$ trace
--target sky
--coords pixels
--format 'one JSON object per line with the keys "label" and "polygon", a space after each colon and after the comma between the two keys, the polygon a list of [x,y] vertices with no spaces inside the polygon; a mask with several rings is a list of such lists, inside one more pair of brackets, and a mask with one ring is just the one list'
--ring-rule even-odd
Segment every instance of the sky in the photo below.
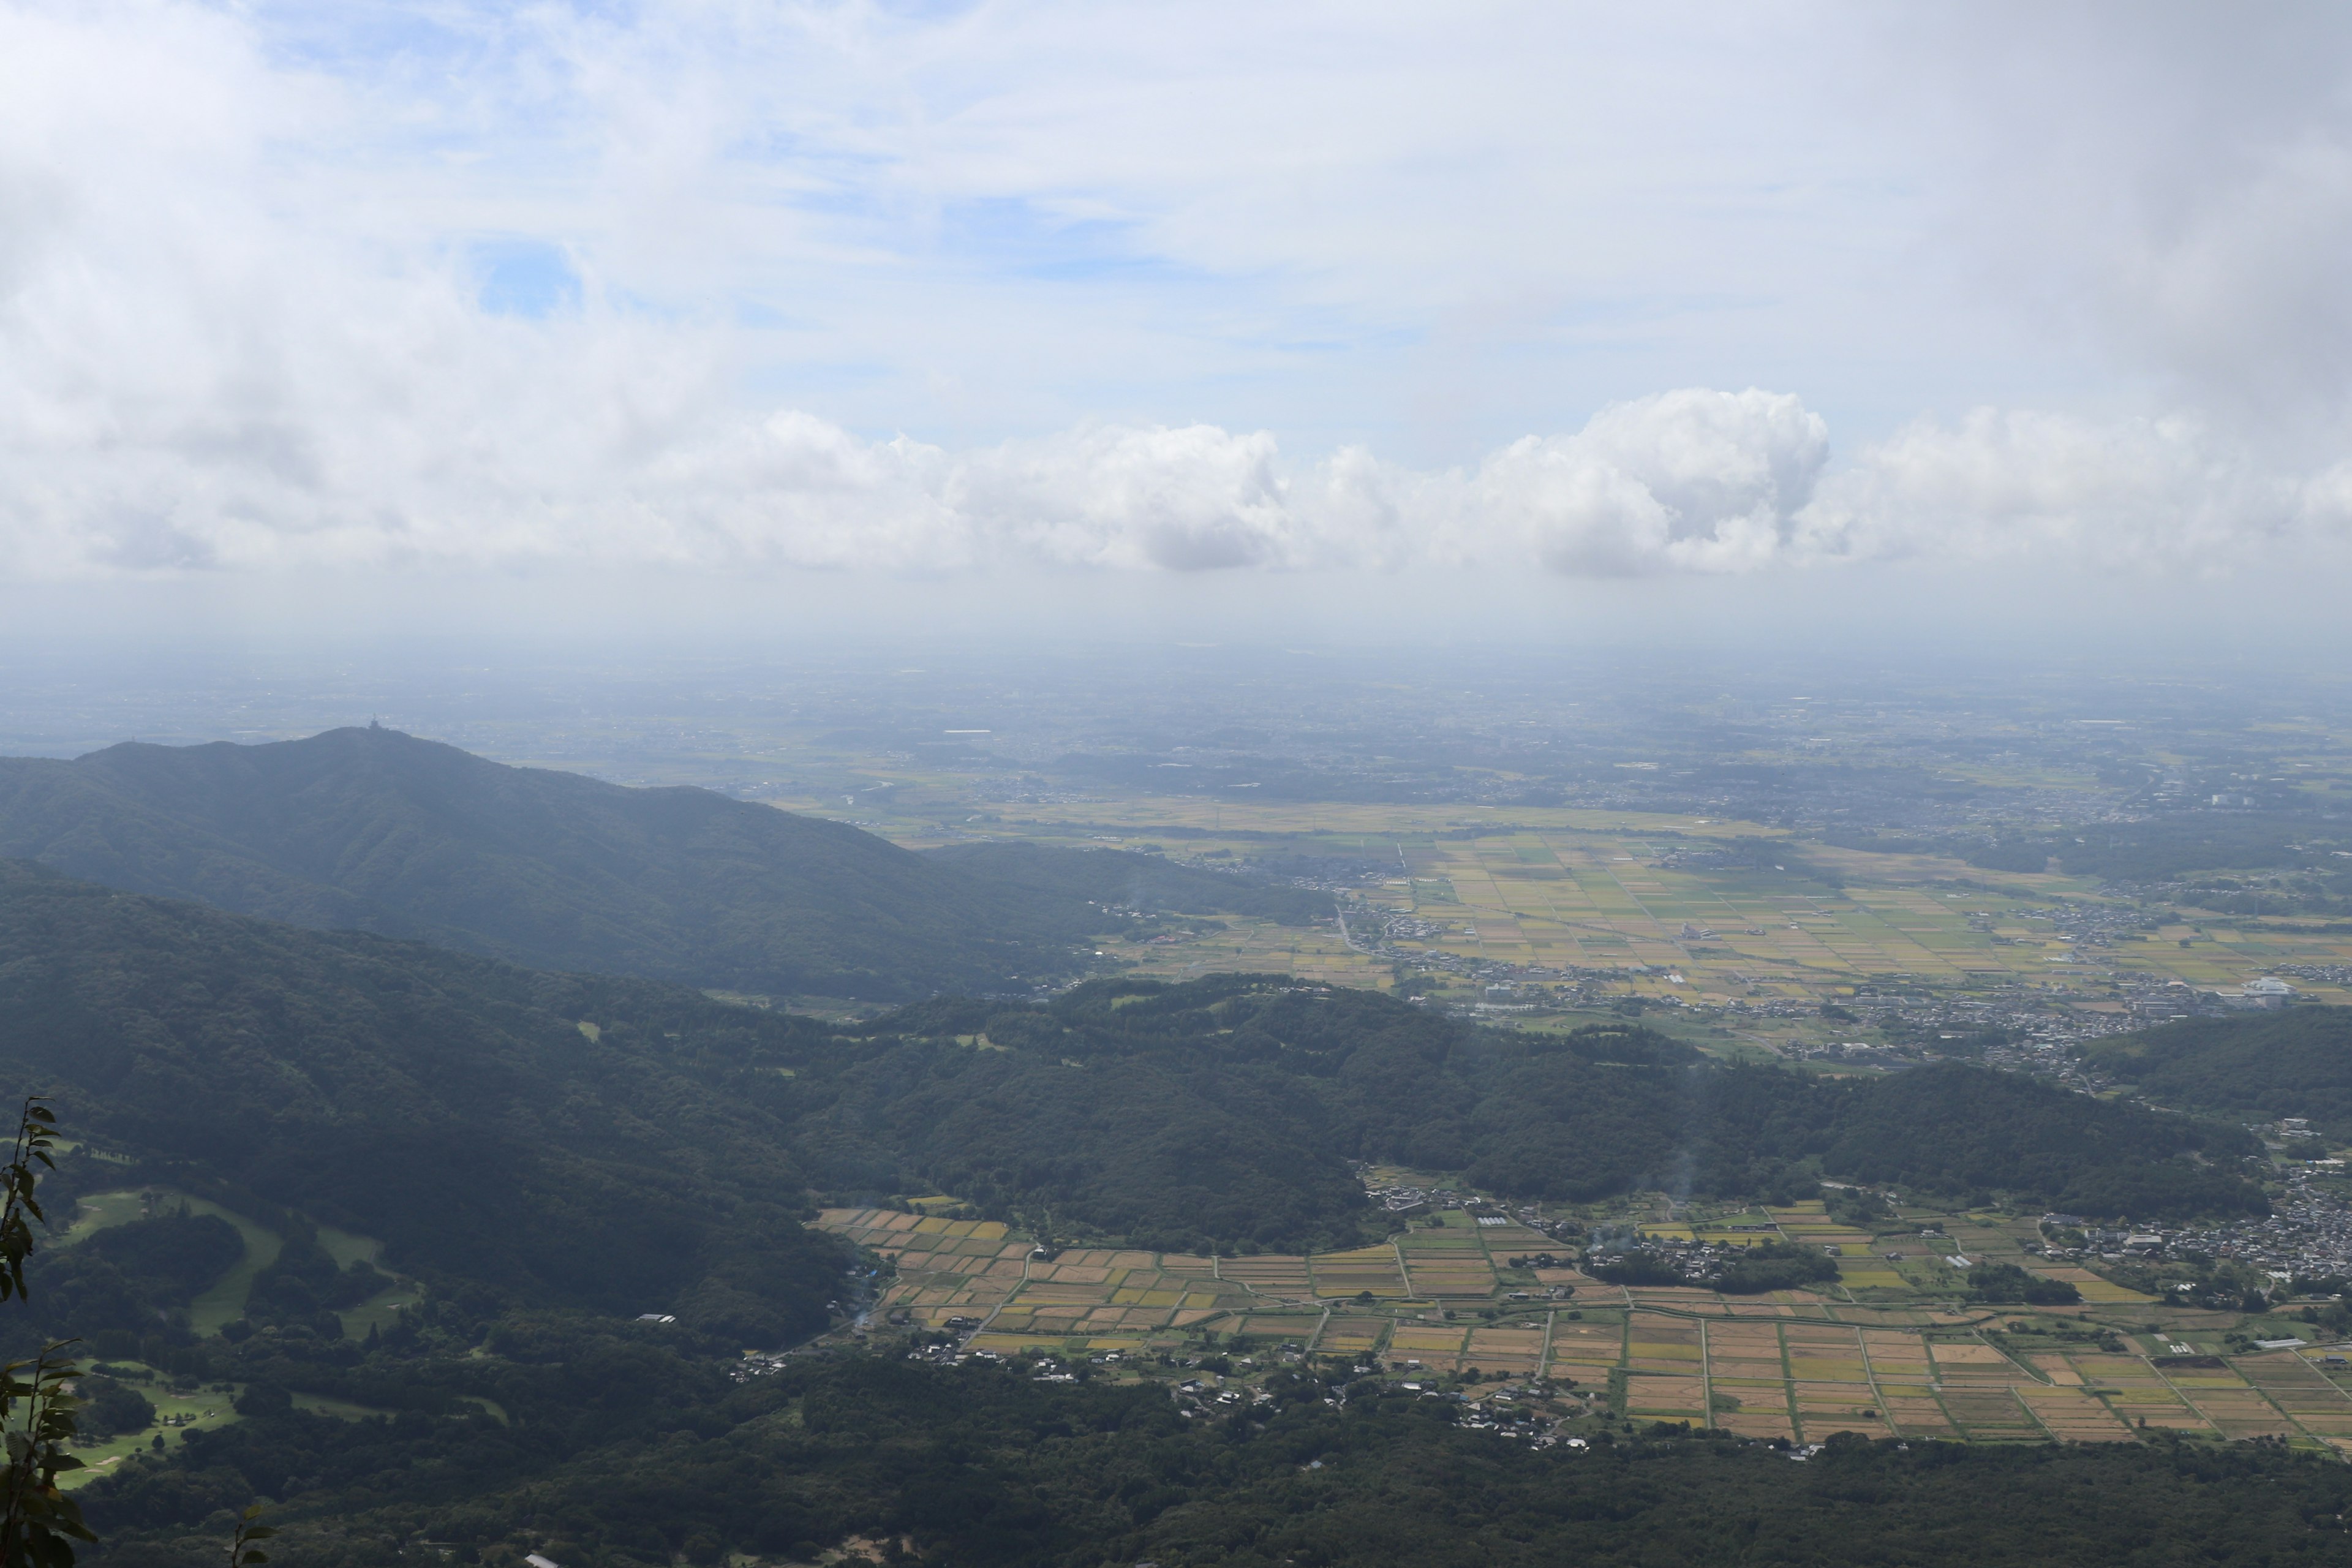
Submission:
{"label": "sky", "polygon": [[2030,581],[2041,605],[2183,603],[2267,581],[2325,619],[2352,549],[2352,10],[2324,5],[1328,4],[187,4],[173,0],[0,0],[0,606],[143,615],[179,592],[281,611],[581,581],[831,608],[1019,582],[1018,603],[1106,616],[1146,601],[1261,616],[1348,589],[1392,606],[1429,589],[1535,620],[1607,602],[1735,614],[1884,593],[1927,603],[1959,583],[1979,605]]}

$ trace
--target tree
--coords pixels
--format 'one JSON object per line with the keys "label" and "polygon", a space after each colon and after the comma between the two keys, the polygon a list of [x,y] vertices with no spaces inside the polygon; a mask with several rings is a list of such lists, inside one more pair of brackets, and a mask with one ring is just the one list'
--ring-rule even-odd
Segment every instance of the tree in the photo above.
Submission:
{"label": "tree", "polygon": [[[94,1542],[79,1505],[57,1485],[59,1474],[84,1467],[65,1447],[77,1435],[79,1401],[68,1389],[80,1371],[67,1351],[73,1340],[47,1344],[33,1361],[0,1367],[0,1427],[5,1427],[5,1458],[0,1479],[0,1568],[71,1568],[75,1542]],[[0,1173],[5,1205],[0,1205],[0,1300],[26,1298],[24,1264],[36,1248],[31,1222],[46,1219],[36,1196],[39,1168],[54,1170],[55,1116],[37,1095],[25,1100],[10,1163]]]}
{"label": "tree", "polygon": [[228,1568],[257,1568],[271,1560],[256,1543],[273,1537],[278,1532],[275,1529],[258,1522],[263,1511],[262,1504],[255,1503],[246,1508],[241,1513],[228,1552]]}

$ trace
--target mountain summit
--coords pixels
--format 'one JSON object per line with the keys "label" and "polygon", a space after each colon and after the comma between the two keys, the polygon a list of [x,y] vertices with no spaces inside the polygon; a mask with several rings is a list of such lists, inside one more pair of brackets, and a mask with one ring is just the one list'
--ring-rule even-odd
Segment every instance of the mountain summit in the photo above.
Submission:
{"label": "mountain summit", "polygon": [[[372,930],[545,968],[623,973],[748,992],[905,999],[940,991],[992,992],[1073,967],[1072,943],[1108,921],[1087,902],[1120,879],[1182,884],[1184,909],[1219,908],[1217,893],[1258,891],[1233,879],[1125,855],[987,846],[952,859],[917,854],[858,829],[688,787],[627,788],[559,771],[502,765],[440,743],[371,725],[270,744],[119,745],[73,760],[0,759],[0,855],[28,858],[86,879],[310,926]],[[1038,856],[1063,858],[1063,875],[1039,879]]]}

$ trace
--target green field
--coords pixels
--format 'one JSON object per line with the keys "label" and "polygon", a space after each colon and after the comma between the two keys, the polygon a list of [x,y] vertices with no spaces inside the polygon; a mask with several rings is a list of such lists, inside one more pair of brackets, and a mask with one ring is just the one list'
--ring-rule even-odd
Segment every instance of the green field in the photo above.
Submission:
{"label": "green field", "polygon": [[[256,1276],[278,1258],[283,1238],[248,1216],[208,1200],[171,1188],[152,1186],[92,1194],[81,1199],[58,1245],[69,1246],[99,1231],[184,1205],[194,1214],[216,1215],[235,1226],[244,1242],[244,1256],[190,1304],[190,1326],[200,1339],[216,1334],[223,1326],[242,1317]],[[173,1393],[161,1371],[138,1362],[109,1362],[149,1374],[155,1381],[135,1384],[155,1406],[158,1423],[148,1430],[73,1447],[87,1468],[68,1475],[62,1481],[68,1489],[89,1484],[134,1452],[149,1449],[159,1436],[168,1447],[186,1430],[216,1427],[240,1419],[232,1405],[242,1386],[208,1385],[184,1393]],[[402,1303],[418,1299],[414,1282],[401,1280],[376,1298],[341,1315],[348,1335],[362,1337],[370,1324],[389,1327]],[[381,1252],[380,1242],[323,1226],[319,1232],[320,1242],[341,1267],[359,1258],[373,1261]],[[297,1406],[350,1420],[392,1413],[318,1395],[297,1394]]]}
{"label": "green field", "polygon": [[[246,1246],[243,1258],[190,1304],[190,1326],[199,1338],[216,1334],[223,1326],[242,1317],[256,1276],[278,1259],[283,1238],[249,1217],[208,1200],[171,1188],[152,1186],[92,1194],[81,1199],[58,1245],[70,1245],[97,1231],[184,1204],[192,1213],[219,1216],[236,1227]],[[390,1328],[402,1308],[422,1299],[415,1282],[395,1277],[395,1283],[362,1304],[340,1314],[348,1336],[363,1339],[370,1327]],[[382,1242],[322,1225],[317,1231],[320,1245],[341,1268],[359,1260],[378,1263]]]}
{"label": "green field", "polygon": [[[990,826],[991,836],[1077,847],[1137,847],[1174,828],[1187,836],[1165,847],[1184,856],[1286,854],[1395,865],[1395,876],[1359,889],[1372,916],[1405,913],[1443,929],[1400,943],[1461,960],[1549,969],[1647,967],[1654,973],[1625,981],[1624,991],[1718,1007],[1735,999],[1820,998],[1875,980],[1959,989],[2065,983],[2090,967],[2139,972],[2202,987],[2231,986],[2279,965],[2352,963],[2352,929],[2290,918],[2184,919],[2095,953],[2093,964],[2029,910],[2101,898],[2093,880],[2057,874],[1992,871],[1930,855],[1859,852],[1794,838],[1778,827],[1718,818],[1544,807],[1451,807],[1317,803],[1220,804],[1190,797],[1134,797],[1028,806]],[[1183,976],[1233,969],[1283,971],[1322,981],[1373,987],[1390,984],[1389,965],[1349,946],[1333,927],[1296,928],[1233,917],[1201,917],[1192,934],[1131,942],[1106,938],[1103,951],[1147,973]],[[1785,843],[1791,856],[1784,871],[1766,858],[1744,868],[1709,867],[1705,858],[1738,841],[1742,857]],[[936,826],[911,819],[876,826],[913,848],[944,842]],[[2344,987],[2299,982],[2315,999],[2352,1002]],[[824,800],[778,797],[774,805],[823,813]],[[1829,872],[1838,886],[1804,873],[1806,866]],[[908,784],[943,789],[946,781],[909,778]]]}
{"label": "green field", "polygon": [[200,1338],[215,1334],[222,1326],[241,1317],[255,1277],[277,1259],[283,1243],[280,1237],[249,1218],[207,1200],[168,1188],[152,1187],[95,1194],[82,1199],[63,1241],[67,1246],[100,1229],[141,1218],[154,1211],[184,1204],[193,1213],[219,1216],[236,1227],[246,1245],[243,1258],[191,1304],[190,1325]]}
{"label": "green field", "polygon": [[[142,1432],[117,1436],[103,1441],[74,1443],[73,1451],[87,1468],[61,1478],[61,1484],[69,1490],[90,1483],[134,1453],[152,1449],[159,1436],[167,1448],[179,1441],[185,1431],[216,1428],[242,1419],[233,1406],[245,1386],[210,1384],[190,1393],[172,1393],[158,1370],[138,1363],[109,1362],[109,1366],[126,1367],[155,1376],[152,1383],[133,1383],[156,1408],[157,1425]],[[391,1416],[395,1411],[297,1391],[292,1396],[296,1408],[347,1420]],[[478,1398],[471,1402],[504,1424],[508,1415],[491,1401]]]}
{"label": "green field", "polygon": [[[134,1452],[151,1449],[156,1437],[161,1436],[167,1447],[178,1442],[184,1431],[217,1427],[241,1419],[231,1406],[241,1387],[225,1391],[214,1384],[187,1394],[171,1394],[161,1381],[136,1384],[156,1408],[157,1425],[146,1431],[121,1435],[98,1443],[75,1443],[74,1451],[86,1468],[62,1476],[61,1484],[68,1489],[90,1483]],[[112,1365],[126,1365],[152,1373],[155,1370],[136,1363],[109,1363]]]}

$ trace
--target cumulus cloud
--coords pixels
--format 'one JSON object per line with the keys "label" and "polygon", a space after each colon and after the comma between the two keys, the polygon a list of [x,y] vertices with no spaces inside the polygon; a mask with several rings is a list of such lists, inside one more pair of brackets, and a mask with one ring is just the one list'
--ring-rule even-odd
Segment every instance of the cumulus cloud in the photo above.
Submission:
{"label": "cumulus cloud", "polygon": [[1535,557],[1553,570],[1578,574],[1626,575],[1663,570],[1738,571],[1769,563],[1786,551],[1793,515],[1806,502],[1828,455],[1828,427],[1794,395],[1751,389],[1737,394],[1686,388],[1604,408],[1572,437],[1525,437],[1485,461],[1465,501],[1472,519],[1524,536]]}
{"label": "cumulus cloud", "polygon": [[953,490],[960,508],[987,535],[1022,552],[1057,563],[1185,571],[1289,563],[1298,558],[1297,518],[1281,472],[1276,442],[1266,432],[1237,435],[1209,426],[1174,429],[1087,428],[1042,442],[1016,443],[976,455],[959,467]]}
{"label": "cumulus cloud", "polygon": [[304,566],[666,565],[706,569],[823,568],[937,573],[1024,564],[1176,572],[1466,566],[1591,576],[1736,573],[1892,558],[2200,569],[2226,568],[2263,547],[2340,540],[2352,531],[2352,462],[2305,476],[2273,474],[2188,420],[2096,422],[2046,413],[1980,410],[1952,425],[1917,423],[1832,469],[1827,425],[1791,394],[1683,389],[1607,407],[1572,435],[1525,437],[1466,470],[1412,470],[1358,447],[1294,464],[1266,431],[1097,426],[959,452],[902,437],[870,440],[803,411],[705,424],[660,407],[631,431],[610,386],[581,373],[573,400],[538,388],[519,411],[453,395],[455,424],[412,407],[358,427],[312,428],[294,407],[276,408],[232,433],[176,427],[143,441],[128,433],[37,455],[49,483],[19,485],[0,500],[0,532],[16,575]]}
{"label": "cumulus cloud", "polygon": [[[1411,9],[1377,16],[1348,48],[1239,58],[1202,25],[1008,5],[942,23],[864,7],[657,8],[640,16],[445,8],[455,42],[378,58],[267,34],[265,13],[148,0],[68,6],[0,0],[0,570],[18,579],[304,567],[616,565],[953,573],[1012,564],[1175,573],[1455,566],[1594,576],[1732,574],[1876,560],[2040,561],[2203,570],[2352,531],[2352,474],[2336,418],[2352,306],[2336,242],[2352,231],[2352,139],[2333,75],[2306,63],[2249,133],[2200,151],[2197,126],[2235,115],[2264,78],[2242,70],[2164,125],[2190,177],[2169,188],[2093,131],[2131,120],[2106,92],[2024,191],[2041,219],[2002,253],[2061,258],[2060,293],[2118,300],[2183,414],[2153,417],[2015,406],[1867,428],[1839,451],[1809,399],[1845,407],[1843,389],[1802,375],[1706,386],[1686,301],[1757,289],[1737,318],[1797,337],[1830,319],[1792,300],[1859,298],[1782,229],[1832,229],[1884,260],[1851,192],[1888,188],[1836,138],[1744,111],[1634,134],[1611,114],[1666,113],[1563,92],[1511,27],[1424,50]],[[1585,334],[1546,364],[1608,350],[1609,390],[1543,398],[1568,418],[1496,415],[1446,462],[1286,433],[1354,398],[1366,343],[1443,336],[1474,316],[1537,344],[1569,298],[1642,328]],[[2293,448],[2252,437],[2235,405],[2317,408],[2321,437]],[[1220,403],[1297,374],[1296,339],[1328,362],[1276,417]],[[1179,279],[1148,297],[1037,283],[1097,265]],[[1608,58],[1685,61],[1690,41],[1601,28]],[[2193,26],[2132,90],[2163,97],[2210,40]],[[1692,168],[1739,184],[1740,200],[1693,195]],[[1624,345],[1653,334],[1683,346],[1650,363]],[[935,420],[897,414],[918,383]],[[2073,198],[2111,173],[2105,206]]]}
{"label": "cumulus cloud", "polygon": [[1797,521],[1798,546],[1808,554],[1833,558],[1914,557],[2213,569],[2273,543],[2329,536],[2335,528],[2310,479],[2264,471],[2244,449],[2188,418],[2098,421],[2043,412],[1979,409],[1952,426],[1922,421],[1868,448],[1852,468],[1831,477]]}

